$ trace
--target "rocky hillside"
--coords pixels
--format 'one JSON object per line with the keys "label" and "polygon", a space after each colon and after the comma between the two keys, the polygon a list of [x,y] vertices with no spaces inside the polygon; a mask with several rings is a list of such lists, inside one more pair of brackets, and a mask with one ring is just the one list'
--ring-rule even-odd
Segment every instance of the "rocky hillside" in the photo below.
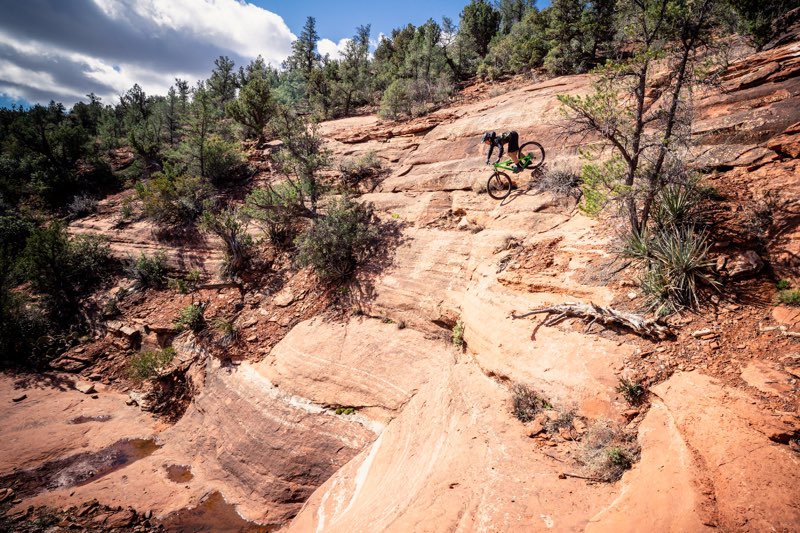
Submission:
{"label": "rocky hillside", "polygon": [[[515,175],[520,187],[501,203],[482,192],[489,174],[477,139],[484,130],[513,130],[546,146],[548,168],[578,168],[577,148],[589,140],[566,137],[556,95],[588,93],[590,77],[573,76],[520,85],[494,97],[474,91],[467,102],[406,123],[387,123],[370,116],[327,122],[319,129],[338,159],[375,152],[391,171],[361,195],[398,234],[351,285],[334,294],[319,287],[307,271],[297,272],[277,255],[264,258],[264,275],[241,285],[207,282],[193,296],[151,290],[126,305],[119,320],[104,325],[107,335],[67,353],[55,366],[75,373],[22,382],[0,377],[7,414],[0,439],[1,483],[15,486],[9,516],[24,517],[27,505],[66,508],[94,500],[109,508],[124,506],[167,523],[181,508],[201,509],[217,492],[247,520],[292,531],[527,531],[536,530],[653,531],[792,531],[800,521],[797,488],[800,477],[800,406],[798,402],[800,311],[774,303],[774,279],[799,281],[800,42],[795,35],[773,49],[734,61],[720,87],[697,94],[693,135],[698,166],[721,195],[711,215],[726,236],[713,249],[726,289],[699,313],[670,318],[676,338],[657,342],[572,319],[546,326],[541,315],[515,320],[513,313],[566,302],[582,302],[635,311],[642,307],[635,274],[610,250],[615,233],[608,220],[584,217],[575,199],[528,187],[529,173]],[[110,198],[98,214],[74,223],[71,230],[104,233],[120,255],[166,248],[174,268],[202,267],[212,278],[221,258],[216,242],[160,243],[144,221],[118,230],[113,221],[120,198]],[[233,316],[241,339],[232,347],[170,330],[178,309],[197,299],[209,302],[208,316]],[[132,390],[118,372],[131,351],[170,345],[178,354],[156,393]],[[514,416],[513,399],[521,383],[539,395],[541,411],[525,423]],[[157,410],[160,393],[182,398],[186,409],[175,423],[147,416],[141,409]],[[120,468],[103,470],[113,446],[131,439],[154,443],[139,454],[128,453]],[[631,406],[619,388],[621,378],[643,383],[646,401]],[[769,208],[770,223],[760,242],[748,232],[754,215]],[[613,469],[634,465],[617,481]]]}

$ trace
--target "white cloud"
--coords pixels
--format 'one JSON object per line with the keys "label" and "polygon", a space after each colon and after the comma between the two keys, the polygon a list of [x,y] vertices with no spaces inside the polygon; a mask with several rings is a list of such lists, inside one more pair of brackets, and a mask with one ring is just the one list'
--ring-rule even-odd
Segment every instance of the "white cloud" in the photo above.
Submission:
{"label": "white cloud", "polygon": [[32,102],[62,101],[69,106],[91,91],[109,103],[137,82],[150,94],[164,94],[177,76],[192,82],[209,77],[215,58],[226,54],[240,66],[260,55],[276,67],[289,55],[294,36],[280,16],[252,4],[237,0],[73,0],[68,3],[61,0],[42,0],[38,2],[16,2],[7,7],[0,21],[0,93]]}
{"label": "white cloud", "polygon": [[346,38],[340,39],[338,43],[334,43],[331,39],[324,38],[317,42],[318,51],[322,56],[329,55],[331,59],[340,59],[346,45],[352,39]]}

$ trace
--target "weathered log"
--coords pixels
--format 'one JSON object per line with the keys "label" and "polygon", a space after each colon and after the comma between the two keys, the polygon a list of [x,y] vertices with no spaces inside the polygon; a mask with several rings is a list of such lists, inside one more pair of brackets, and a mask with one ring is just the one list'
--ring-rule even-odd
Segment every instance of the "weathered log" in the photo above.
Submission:
{"label": "weathered log", "polygon": [[580,318],[589,322],[587,330],[595,323],[607,326],[621,326],[643,337],[659,340],[665,340],[674,336],[667,326],[660,324],[655,320],[647,319],[640,315],[615,310],[609,307],[604,307],[593,304],[573,303],[565,303],[536,309],[519,315],[513,310],[511,315],[515,320],[536,314],[546,313],[548,317],[539,325],[552,326],[565,318],[572,317]]}

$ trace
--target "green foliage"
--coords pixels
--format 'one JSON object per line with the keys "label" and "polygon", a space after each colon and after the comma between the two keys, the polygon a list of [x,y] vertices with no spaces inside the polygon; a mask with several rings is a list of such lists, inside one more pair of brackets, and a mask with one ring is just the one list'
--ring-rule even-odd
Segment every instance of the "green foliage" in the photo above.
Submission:
{"label": "green foliage", "polygon": [[460,318],[453,327],[451,337],[451,341],[453,345],[459,348],[463,348],[464,344],[464,337],[463,339],[464,331],[464,323]]}
{"label": "green foliage", "polygon": [[110,265],[110,250],[105,239],[94,235],[79,235],[70,239],[64,225],[54,222],[47,226],[33,230],[28,240],[21,261],[21,271],[30,282],[33,289],[44,296],[45,305],[52,316],[63,322],[71,321],[78,306],[78,298],[93,288],[102,280]]}
{"label": "green foliage", "polygon": [[605,449],[605,454],[610,465],[616,469],[627,470],[632,466],[632,461],[625,450],[618,447],[610,447]]}
{"label": "green foliage", "polygon": [[527,422],[532,421],[539,412],[544,409],[548,409],[552,407],[550,403],[526,385],[517,383],[512,387],[513,415],[522,422]]}
{"label": "green foliage", "polygon": [[296,240],[298,250],[297,261],[300,266],[311,266],[323,281],[340,282],[352,275],[356,267],[374,253],[378,244],[378,233],[372,205],[358,203],[347,197],[332,201],[324,215],[315,219],[310,229]]}
{"label": "green foliage", "polygon": [[168,228],[176,228],[190,226],[201,216],[211,196],[212,190],[203,179],[193,176],[175,176],[169,166],[165,166],[165,173],[157,173],[150,179],[137,184],[137,192],[141,201],[144,215],[158,224]]}
{"label": "green foliage", "polygon": [[711,275],[712,260],[708,256],[709,245],[706,234],[698,234],[690,228],[682,228],[673,226],[655,231],[651,234],[641,234],[635,237],[631,237],[623,253],[636,261],[642,269],[643,273],[640,280],[641,287],[649,306],[660,315],[676,312],[682,309],[699,306],[702,288],[717,289],[720,285]]}
{"label": "green foliage", "polygon": [[500,26],[501,14],[495,9],[493,5],[485,0],[470,0],[470,3],[466,5],[462,11],[460,23],[462,31],[475,43],[477,52],[480,57],[484,56],[488,53],[489,44],[494,36],[498,31]]}
{"label": "green foliage", "polygon": [[620,378],[619,383],[616,389],[617,392],[623,395],[627,402],[632,405],[637,405],[641,404],[645,397],[645,390],[639,381],[630,380],[626,378]]}
{"label": "green foliage", "polygon": [[351,415],[355,413],[356,409],[352,407],[338,407],[340,408],[336,408],[335,413],[338,415]]}
{"label": "green foliage", "polygon": [[290,180],[273,185],[255,189],[246,197],[245,211],[248,216],[261,223],[271,242],[277,246],[284,246],[290,244],[295,237],[294,220],[298,215],[297,211],[304,211],[304,206],[302,202],[303,195],[295,183]]}
{"label": "green foliage", "polygon": [[190,304],[181,310],[180,314],[174,325],[175,329],[180,330],[187,329],[196,333],[200,331],[205,327],[204,308],[202,304]]}
{"label": "green foliage", "polygon": [[625,169],[622,159],[618,155],[600,163],[587,163],[582,167],[580,176],[583,199],[580,209],[589,216],[597,216],[605,207],[611,199],[624,195],[627,190],[623,181]]}
{"label": "green foliage", "polygon": [[160,371],[173,360],[176,353],[172,346],[162,350],[154,351],[146,351],[137,353],[131,356],[128,361],[128,372],[130,377],[136,381],[142,381],[157,376]]}
{"label": "green foliage", "polygon": [[785,289],[778,292],[778,301],[783,304],[794,306],[800,306],[800,290],[796,289]]}
{"label": "green foliage", "polygon": [[265,129],[272,115],[274,106],[271,85],[264,75],[258,75],[252,77],[242,88],[237,98],[229,104],[226,109],[229,116],[247,128],[246,133],[248,137],[255,137],[262,143],[265,138]]}
{"label": "green foliage", "polygon": [[791,284],[788,280],[782,279],[776,283],[776,287],[779,291],[784,290],[790,289],[791,288]]}
{"label": "green foliage", "polygon": [[740,27],[748,34],[756,48],[760,49],[781,31],[788,27],[791,23],[790,17],[784,16],[790,11],[800,6],[800,0],[773,0],[769,2],[764,2],[756,0],[726,0],[726,3],[732,7],[740,17]]}
{"label": "green foliage", "polygon": [[227,141],[216,135],[210,135],[205,146],[204,176],[214,185],[221,186],[241,179],[247,175],[248,171],[246,163],[246,158],[236,142]]}
{"label": "green foliage", "polygon": [[224,274],[231,276],[239,274],[246,268],[253,251],[253,239],[247,232],[247,225],[239,211],[235,209],[228,209],[215,213],[206,210],[203,216],[201,227],[205,230],[218,236],[225,245],[225,255]]}
{"label": "green foliage", "polygon": [[162,288],[167,280],[168,270],[166,260],[166,254],[162,251],[150,256],[146,256],[143,252],[138,259],[129,258],[126,270],[127,275],[135,280],[140,288]]}
{"label": "green foliage", "polygon": [[239,334],[233,320],[223,317],[218,317],[213,320],[212,325],[214,329],[220,336],[217,342],[222,346],[228,346],[236,340]]}

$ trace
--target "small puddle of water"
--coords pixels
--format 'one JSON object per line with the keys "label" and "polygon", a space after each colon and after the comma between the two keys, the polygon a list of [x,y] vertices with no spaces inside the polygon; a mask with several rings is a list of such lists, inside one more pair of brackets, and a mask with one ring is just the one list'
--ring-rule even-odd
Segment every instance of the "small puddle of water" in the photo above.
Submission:
{"label": "small puddle of water", "polygon": [[111,419],[111,415],[102,415],[90,416],[82,415],[69,420],[69,424],[81,424],[89,422],[105,422]]}
{"label": "small puddle of water", "polygon": [[168,479],[176,483],[185,483],[193,479],[193,475],[191,471],[191,467],[183,465],[171,465],[166,467]]}
{"label": "small puddle of water", "polygon": [[63,459],[47,463],[35,469],[17,472],[0,478],[0,486],[13,486],[19,498],[29,497],[44,491],[76,486],[85,485],[150,455],[161,446],[152,439],[131,439],[119,441],[111,446],[97,452],[85,452]]}
{"label": "small puddle of water", "polygon": [[235,511],[235,507],[231,504],[227,503],[219,492],[213,492],[195,508],[183,509],[169,515],[162,522],[165,531],[178,533],[189,531],[195,533],[205,532],[224,533],[267,533],[269,528],[245,520]]}

